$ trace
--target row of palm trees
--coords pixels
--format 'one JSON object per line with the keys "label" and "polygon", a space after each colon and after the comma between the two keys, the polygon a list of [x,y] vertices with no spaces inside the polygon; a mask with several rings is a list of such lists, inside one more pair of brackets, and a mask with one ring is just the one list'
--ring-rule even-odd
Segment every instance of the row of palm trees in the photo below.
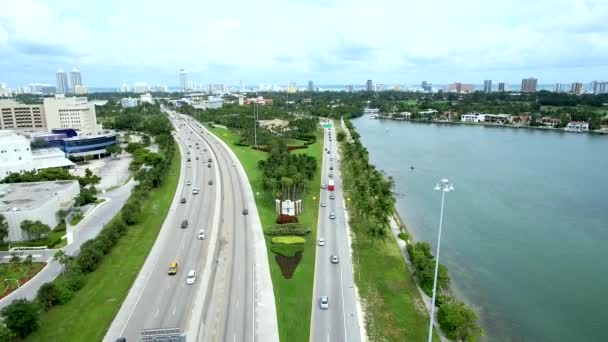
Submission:
{"label": "row of palm trees", "polygon": [[393,192],[394,182],[392,177],[387,177],[384,173],[369,162],[369,153],[359,140],[359,135],[355,132],[352,124],[348,119],[344,122],[351,132],[352,142],[343,145],[343,168],[345,175],[349,178],[344,181],[350,187],[349,198],[352,210],[356,216],[365,221],[368,228],[368,232],[373,239],[383,239],[390,234],[390,216],[394,213],[395,198]]}

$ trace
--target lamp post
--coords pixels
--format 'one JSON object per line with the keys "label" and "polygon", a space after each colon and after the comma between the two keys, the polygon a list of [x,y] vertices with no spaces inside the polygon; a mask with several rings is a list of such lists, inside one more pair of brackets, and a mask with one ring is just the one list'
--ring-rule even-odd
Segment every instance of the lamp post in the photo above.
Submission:
{"label": "lamp post", "polygon": [[454,189],[453,185],[444,177],[434,188],[434,190],[442,192],[441,201],[441,208],[439,226],[437,247],[436,254],[435,259],[436,257],[434,276],[431,307],[431,311],[429,327],[428,342],[432,342],[432,337],[434,317],[436,295],[436,291],[437,281],[439,262],[439,258],[441,239],[442,225],[445,194],[447,192],[453,191]]}

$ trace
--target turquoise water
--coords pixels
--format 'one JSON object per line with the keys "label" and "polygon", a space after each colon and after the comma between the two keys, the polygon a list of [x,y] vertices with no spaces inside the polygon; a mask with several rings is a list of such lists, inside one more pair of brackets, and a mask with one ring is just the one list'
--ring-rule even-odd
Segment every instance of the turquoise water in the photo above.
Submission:
{"label": "turquoise water", "polygon": [[599,136],[548,131],[491,127],[431,124],[375,120],[364,117],[353,121],[370,153],[371,162],[395,179],[398,209],[416,239],[430,242],[435,249],[436,244],[440,205],[440,193],[432,189],[439,178],[448,177],[456,190],[446,195],[441,253],[441,262],[448,266],[455,292],[475,308],[481,316],[487,341],[608,341],[608,162],[608,136]]}

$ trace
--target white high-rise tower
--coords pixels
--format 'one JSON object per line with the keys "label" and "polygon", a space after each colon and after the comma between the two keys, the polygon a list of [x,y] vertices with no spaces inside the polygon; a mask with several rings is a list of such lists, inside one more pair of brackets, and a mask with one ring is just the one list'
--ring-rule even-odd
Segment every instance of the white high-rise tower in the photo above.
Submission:
{"label": "white high-rise tower", "polygon": [[179,73],[180,75],[180,81],[181,91],[183,92],[187,92],[190,88],[190,86],[188,82],[188,74],[184,69],[180,69]]}
{"label": "white high-rise tower", "polygon": [[80,71],[76,68],[75,68],[71,71],[70,75],[72,88],[72,93],[76,93],[78,92],[76,90],[77,86],[82,86],[82,80]]}
{"label": "white high-rise tower", "polygon": [[56,82],[57,86],[56,91],[57,94],[66,94],[68,91],[67,75],[65,71],[63,69],[59,69],[56,74]]}

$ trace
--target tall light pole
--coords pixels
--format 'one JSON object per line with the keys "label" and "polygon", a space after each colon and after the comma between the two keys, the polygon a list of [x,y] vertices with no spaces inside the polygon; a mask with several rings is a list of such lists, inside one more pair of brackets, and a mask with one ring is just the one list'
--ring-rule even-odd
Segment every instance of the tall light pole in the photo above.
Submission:
{"label": "tall light pole", "polygon": [[436,257],[434,276],[431,307],[431,311],[429,327],[428,342],[432,342],[432,338],[434,317],[436,294],[437,279],[438,273],[440,248],[441,240],[442,226],[444,205],[445,193],[455,190],[453,186],[445,177],[434,187],[434,190],[442,192],[441,201],[441,208],[439,226],[437,247],[436,254],[435,259]]}

